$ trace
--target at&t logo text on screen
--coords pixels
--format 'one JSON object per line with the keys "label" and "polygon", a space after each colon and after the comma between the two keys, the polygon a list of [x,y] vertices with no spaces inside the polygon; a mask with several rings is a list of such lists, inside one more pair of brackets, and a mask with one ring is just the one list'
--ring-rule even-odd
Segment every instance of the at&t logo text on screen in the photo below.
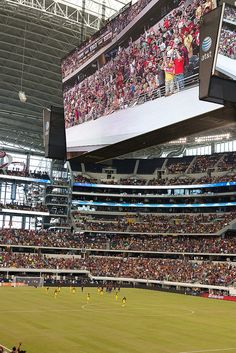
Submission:
{"label": "at&t logo text on screen", "polygon": [[201,62],[202,62],[212,57],[212,53],[213,52],[209,51],[212,45],[212,40],[210,36],[206,36],[208,37],[205,37],[203,41],[201,46],[202,50],[204,53],[201,58]]}

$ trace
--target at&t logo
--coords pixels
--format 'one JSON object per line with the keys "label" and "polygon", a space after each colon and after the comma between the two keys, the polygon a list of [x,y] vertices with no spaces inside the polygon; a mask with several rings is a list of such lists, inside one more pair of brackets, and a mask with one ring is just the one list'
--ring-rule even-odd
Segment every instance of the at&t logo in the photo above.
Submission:
{"label": "at&t logo", "polygon": [[208,52],[211,47],[212,43],[212,40],[210,36],[206,36],[208,37],[205,37],[202,43],[202,49],[205,53]]}

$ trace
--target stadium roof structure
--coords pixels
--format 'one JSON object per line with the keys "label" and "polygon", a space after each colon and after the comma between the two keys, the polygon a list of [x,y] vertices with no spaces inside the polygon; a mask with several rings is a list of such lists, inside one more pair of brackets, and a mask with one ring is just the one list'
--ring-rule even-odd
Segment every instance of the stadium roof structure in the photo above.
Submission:
{"label": "stadium roof structure", "polygon": [[[112,16],[131,0],[72,0],[68,1],[58,0],[0,0],[0,124],[0,148],[3,146],[31,152],[43,152],[42,110],[50,105],[63,106],[62,97],[60,63],[61,59],[70,51],[100,28],[104,20]],[[25,92],[28,100],[23,104],[19,98],[19,91]]]}

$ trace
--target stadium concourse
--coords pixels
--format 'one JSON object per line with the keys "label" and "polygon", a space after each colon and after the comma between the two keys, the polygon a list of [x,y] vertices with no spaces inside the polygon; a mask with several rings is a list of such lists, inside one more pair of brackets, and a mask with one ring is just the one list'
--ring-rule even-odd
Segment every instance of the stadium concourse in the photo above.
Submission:
{"label": "stadium concourse", "polygon": [[[98,288],[98,295],[114,291],[117,302],[120,289],[122,294],[122,310],[130,303],[122,292],[123,288],[151,289],[153,293],[167,292],[185,294],[182,298],[203,297],[236,301],[236,142],[235,123],[213,126],[209,129],[185,137],[185,131],[177,132],[180,138],[148,148],[139,148],[134,152],[98,163],[92,163],[85,159],[71,160],[45,158],[42,137],[42,110],[52,113],[51,105],[64,107],[65,130],[78,128],[82,125],[108,119],[118,111],[127,113],[129,109],[138,109],[153,101],[162,101],[170,110],[168,99],[183,96],[190,89],[196,88],[199,82],[199,65],[200,25],[202,18],[217,6],[214,0],[139,0],[132,3],[124,0],[82,1],[82,6],[56,0],[50,0],[50,6],[45,8],[45,1],[0,0],[0,19],[3,27],[2,46],[0,53],[1,80],[4,84],[0,91],[0,297],[5,289],[13,308],[12,313],[28,323],[26,316],[42,314],[41,309],[51,313],[54,321],[61,321],[61,310],[66,317],[68,310],[51,303],[40,306],[39,294],[51,293],[60,305],[73,305],[71,312],[82,311],[87,319],[92,311],[103,312],[95,300],[89,309],[92,287]],[[219,42],[219,54],[235,61],[235,8],[227,8],[225,13],[227,24],[222,25],[222,35]],[[25,353],[20,344],[9,349],[12,339],[6,332],[3,343],[0,328],[0,352]],[[70,294],[78,294],[78,286],[81,294],[86,287],[86,302],[76,309]],[[53,328],[46,335],[47,326],[39,321],[37,325],[41,330],[38,337],[53,342]],[[190,350],[183,345],[178,352],[183,353],[221,351],[208,346],[209,350],[197,347]],[[15,294],[28,300],[19,311],[20,302],[14,299]],[[10,307],[4,308],[0,304],[0,311],[3,316],[11,313]],[[95,347],[89,353],[107,353],[101,344],[100,350]],[[71,335],[65,333],[66,342],[78,343]],[[191,319],[196,309],[183,308]],[[27,330],[27,325],[21,330],[15,321],[19,330],[13,340]],[[44,123],[45,145],[49,131]],[[165,351],[154,351],[158,353],[174,352],[168,346]],[[61,290],[65,295],[62,301],[59,297]],[[50,346],[45,347],[45,353],[51,352]],[[222,352],[235,349],[222,347]],[[32,290],[43,285],[46,289]],[[109,319],[113,315],[108,306]],[[142,351],[134,348],[130,353]],[[123,137],[127,131],[119,131]],[[32,344],[32,352],[38,352]],[[187,107],[192,103],[185,101]]]}

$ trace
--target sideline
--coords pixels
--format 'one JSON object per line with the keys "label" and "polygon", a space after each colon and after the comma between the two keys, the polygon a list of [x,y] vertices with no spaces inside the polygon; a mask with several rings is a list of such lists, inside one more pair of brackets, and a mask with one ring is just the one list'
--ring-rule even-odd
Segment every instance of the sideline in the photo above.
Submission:
{"label": "sideline", "polygon": [[200,350],[191,351],[179,352],[180,353],[202,353],[207,352],[205,353],[212,352],[220,352],[225,351],[236,350],[236,348],[224,348],[226,349],[220,348],[222,349],[216,349]]}

